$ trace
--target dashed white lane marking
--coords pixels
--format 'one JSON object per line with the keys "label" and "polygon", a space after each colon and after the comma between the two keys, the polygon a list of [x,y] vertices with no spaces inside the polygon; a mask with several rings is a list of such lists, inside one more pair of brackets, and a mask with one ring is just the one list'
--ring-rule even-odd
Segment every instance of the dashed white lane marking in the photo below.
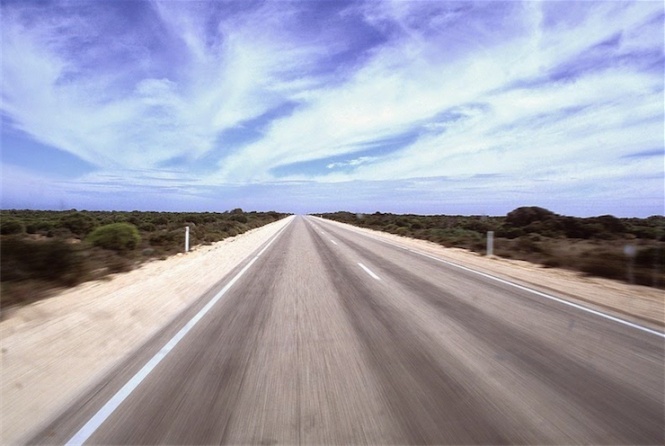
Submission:
{"label": "dashed white lane marking", "polygon": [[71,445],[81,445],[88,439],[153,370],[173,349],[182,339],[209,311],[245,273],[277,238],[290,222],[277,232],[264,248],[235,276],[171,339],[99,410],[66,444]]}
{"label": "dashed white lane marking", "polygon": [[519,289],[582,311],[612,321],[616,323],[636,329],[665,339],[665,333],[625,320],[582,305],[521,285],[502,279],[498,277],[469,268],[453,262],[442,259],[415,249],[408,248],[392,242],[365,233],[355,229],[343,228],[355,233],[385,244],[446,264],[453,267],[458,268]]}
{"label": "dashed white lane marking", "polygon": [[373,278],[380,281],[381,280],[377,275],[364,265],[362,263],[358,262],[358,265],[369,275]]}
{"label": "dashed white lane marking", "polygon": [[333,245],[338,245],[334,240],[330,239],[331,243],[335,244]]}

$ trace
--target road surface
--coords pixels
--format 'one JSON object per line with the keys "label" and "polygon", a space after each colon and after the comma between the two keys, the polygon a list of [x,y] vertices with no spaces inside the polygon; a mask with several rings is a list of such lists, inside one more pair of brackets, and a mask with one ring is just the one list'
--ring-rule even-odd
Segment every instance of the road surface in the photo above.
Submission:
{"label": "road surface", "polygon": [[664,444],[664,341],[663,336],[571,307],[524,289],[382,242],[342,226],[310,217],[297,217],[255,256],[241,265],[167,327],[32,440],[36,443],[143,444],[508,444],[523,443]]}

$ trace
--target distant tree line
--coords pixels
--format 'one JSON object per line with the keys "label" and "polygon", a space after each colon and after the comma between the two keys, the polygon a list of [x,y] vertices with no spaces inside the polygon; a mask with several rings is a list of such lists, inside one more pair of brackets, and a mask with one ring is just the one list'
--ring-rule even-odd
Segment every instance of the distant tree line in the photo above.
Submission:
{"label": "distant tree line", "polygon": [[[645,218],[618,218],[611,215],[583,218],[560,215],[541,207],[529,206],[516,209],[503,216],[422,215],[381,213],[361,214],[343,211],[321,215],[325,218],[403,236],[426,240],[448,247],[464,248],[479,253],[485,253],[487,231],[495,231],[495,255],[503,257],[530,261],[548,267],[560,267],[578,271],[591,275],[627,281],[649,286],[665,287],[665,216],[658,215]],[[635,256],[630,259],[625,252],[626,246],[634,246]]]}

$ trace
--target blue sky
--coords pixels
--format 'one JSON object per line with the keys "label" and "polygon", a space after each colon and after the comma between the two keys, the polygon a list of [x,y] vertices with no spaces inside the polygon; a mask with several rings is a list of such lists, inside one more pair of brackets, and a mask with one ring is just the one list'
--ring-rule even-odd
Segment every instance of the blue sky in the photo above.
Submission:
{"label": "blue sky", "polygon": [[52,1],[2,0],[2,104],[2,208],[221,211],[238,207],[250,210],[275,210],[300,213],[336,211],[503,215],[518,206],[538,205],[566,215],[645,216],[664,213],[664,9],[662,1],[590,1],[464,2],[414,0],[372,1]]}

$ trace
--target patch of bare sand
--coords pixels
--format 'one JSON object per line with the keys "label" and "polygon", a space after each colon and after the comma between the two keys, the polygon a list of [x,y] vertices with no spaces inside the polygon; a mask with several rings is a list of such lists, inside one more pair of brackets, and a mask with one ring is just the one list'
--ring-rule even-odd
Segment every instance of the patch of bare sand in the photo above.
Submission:
{"label": "patch of bare sand", "polygon": [[[612,280],[588,276],[572,271],[556,268],[548,268],[528,262],[495,257],[488,257],[464,249],[446,248],[432,242],[404,237],[370,229],[344,225],[345,227],[430,254],[445,260],[514,282],[554,293],[569,300],[606,312],[614,313],[619,317],[662,330],[665,325],[665,290],[629,284]],[[337,222],[332,223],[343,225]]]}
{"label": "patch of bare sand", "polygon": [[294,217],[290,217],[209,246],[199,247],[186,255],[179,255],[163,261],[151,262],[134,271],[114,276],[111,280],[90,282],[62,292],[51,298],[14,310],[0,325],[0,344],[2,359],[0,444],[15,444],[27,439],[26,435],[56,414],[77,396],[80,391],[100,379],[111,367],[144,342],[288,223]]}

